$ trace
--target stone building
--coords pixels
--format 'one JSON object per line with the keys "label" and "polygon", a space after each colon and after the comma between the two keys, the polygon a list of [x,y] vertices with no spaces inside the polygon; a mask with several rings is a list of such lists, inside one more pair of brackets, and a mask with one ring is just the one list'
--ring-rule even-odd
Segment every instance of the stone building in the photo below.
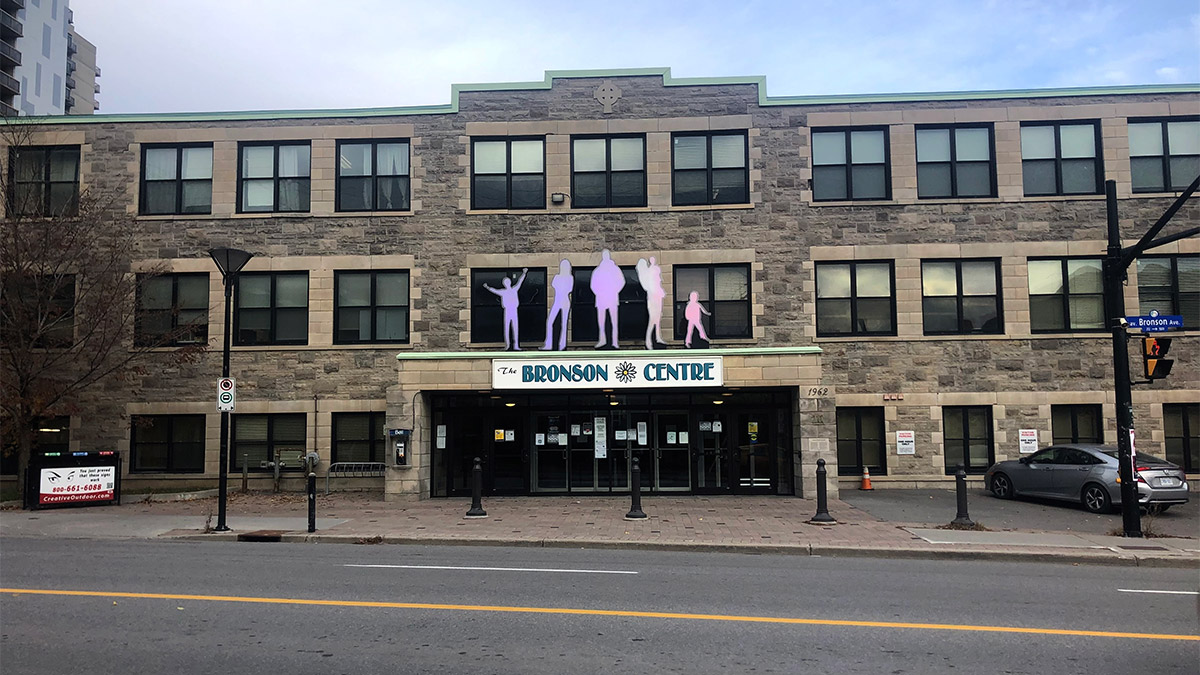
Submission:
{"label": "stone building", "polygon": [[[550,72],[542,83],[455,86],[449,105],[390,109],[63,117],[39,127],[37,143],[74,152],[79,187],[121,199],[145,233],[133,255],[136,270],[163,263],[171,270],[142,299],[143,331],[191,326],[190,338],[213,347],[197,364],[155,366],[153,377],[97,388],[51,441],[68,448],[115,448],[124,455],[124,485],[164,488],[215,484],[219,445],[214,383],[220,372],[224,288],[207,250],[224,245],[253,252],[235,294],[232,372],[238,381],[229,470],[264,482],[276,452],[294,482],[297,455],[315,450],[319,476],[337,462],[383,462],[385,477],[334,480],[398,498],[463,495],[478,455],[489,494],[627,492],[631,459],[637,457],[650,492],[810,494],[819,457],[847,488],[868,468],[877,487],[947,484],[959,463],[978,476],[991,462],[1020,456],[1020,432],[1035,431],[1038,447],[1065,440],[1116,442],[1111,346],[1102,309],[1099,261],[1106,247],[1104,180],[1116,180],[1124,237],[1135,240],[1200,172],[1200,87],[1164,86],[860,96],[772,97],[757,78],[680,79],[649,70]],[[1193,238],[1158,248],[1134,266],[1125,289],[1127,313],[1183,314],[1172,376],[1133,391],[1138,446],[1200,472],[1200,242]],[[393,430],[411,430],[404,465],[396,466]],[[1200,220],[1194,200],[1175,217],[1187,227]],[[646,327],[661,296],[661,339]],[[511,321],[522,351],[505,351]],[[1130,340],[1135,370],[1140,342]]]}

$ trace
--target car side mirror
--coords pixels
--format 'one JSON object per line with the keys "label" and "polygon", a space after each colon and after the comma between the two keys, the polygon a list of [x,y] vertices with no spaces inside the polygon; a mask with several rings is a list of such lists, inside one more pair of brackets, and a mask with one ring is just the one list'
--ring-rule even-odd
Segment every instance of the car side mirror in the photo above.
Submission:
{"label": "car side mirror", "polygon": [[1020,458],[1019,459],[1019,463],[1022,464],[1028,464],[1030,461],[1030,457],[1022,457]]}

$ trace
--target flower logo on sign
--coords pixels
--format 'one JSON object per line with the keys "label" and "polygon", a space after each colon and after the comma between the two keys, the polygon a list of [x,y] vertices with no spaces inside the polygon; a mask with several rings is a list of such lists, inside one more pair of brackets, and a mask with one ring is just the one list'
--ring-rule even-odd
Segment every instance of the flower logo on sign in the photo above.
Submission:
{"label": "flower logo on sign", "polygon": [[615,374],[616,378],[621,382],[626,384],[634,380],[637,376],[637,372],[635,366],[628,362],[622,362],[617,367]]}

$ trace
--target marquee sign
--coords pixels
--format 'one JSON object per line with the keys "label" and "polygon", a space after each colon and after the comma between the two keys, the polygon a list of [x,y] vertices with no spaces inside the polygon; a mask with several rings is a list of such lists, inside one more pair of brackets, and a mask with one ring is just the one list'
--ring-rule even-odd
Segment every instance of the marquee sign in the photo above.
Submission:
{"label": "marquee sign", "polygon": [[492,364],[492,388],[497,389],[620,389],[719,387],[723,385],[723,365],[721,357],[692,357],[680,355],[672,357],[655,358],[493,359]]}

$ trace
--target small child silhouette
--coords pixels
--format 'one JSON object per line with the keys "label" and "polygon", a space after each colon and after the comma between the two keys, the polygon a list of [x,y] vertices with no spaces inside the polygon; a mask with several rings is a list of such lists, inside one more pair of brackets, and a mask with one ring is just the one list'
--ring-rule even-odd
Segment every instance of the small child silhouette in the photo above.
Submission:
{"label": "small child silhouette", "polygon": [[[518,293],[529,269],[525,267],[515,285],[507,275],[502,282],[502,289],[494,288],[485,283],[482,287],[500,297],[502,307],[504,311],[504,344],[506,350],[511,349],[520,351],[518,316],[519,300]],[[510,330],[512,340],[510,345]]]}
{"label": "small child silhouette", "polygon": [[697,330],[701,338],[706,342],[710,342],[701,322],[701,314],[711,316],[711,313],[702,305],[698,299],[698,292],[692,291],[689,296],[689,299],[686,305],[684,314],[688,324],[685,342],[685,346],[691,348],[693,330]]}

